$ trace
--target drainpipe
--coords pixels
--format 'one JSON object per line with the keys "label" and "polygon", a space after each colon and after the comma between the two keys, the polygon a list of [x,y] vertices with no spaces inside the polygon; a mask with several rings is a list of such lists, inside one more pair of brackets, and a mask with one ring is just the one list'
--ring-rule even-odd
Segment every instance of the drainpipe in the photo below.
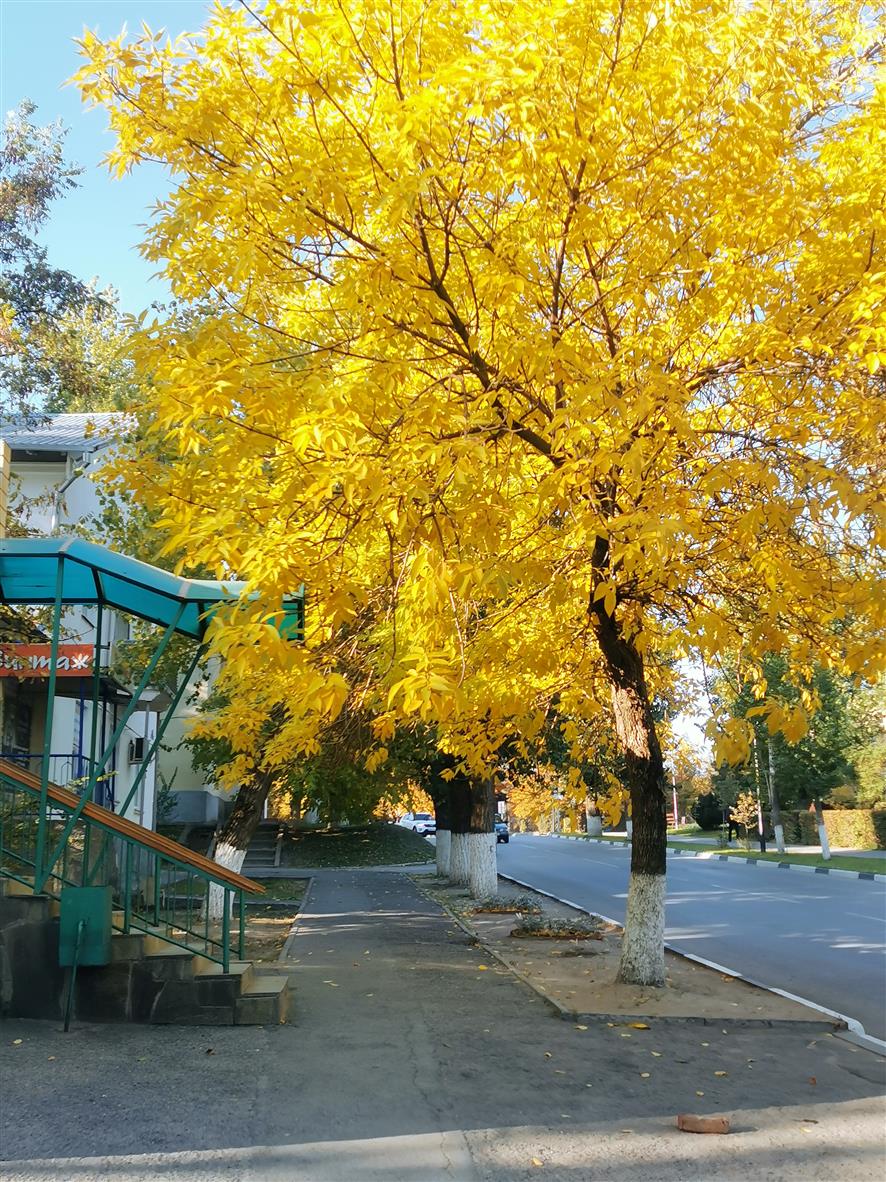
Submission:
{"label": "drainpipe", "polygon": [[[80,466],[74,467],[70,454],[66,462],[67,477],[55,491],[53,495],[52,512],[50,526],[50,536],[59,536],[59,519],[61,508],[61,501],[64,494],[76,480],[87,473],[92,465],[90,458],[89,453],[83,453],[80,458]],[[92,455],[92,463],[96,456]]]}

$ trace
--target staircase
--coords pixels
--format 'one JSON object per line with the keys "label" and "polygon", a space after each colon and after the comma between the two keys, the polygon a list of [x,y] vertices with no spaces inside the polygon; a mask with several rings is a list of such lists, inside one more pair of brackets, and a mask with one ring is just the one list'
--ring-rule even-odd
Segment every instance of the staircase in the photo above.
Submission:
{"label": "staircase", "polygon": [[[72,1014],[76,1020],[91,1022],[131,1022],[180,1025],[228,1025],[279,1024],[287,1020],[289,995],[287,977],[258,972],[251,962],[231,961],[227,969],[184,947],[171,945],[161,933],[114,931],[111,942],[111,959],[108,965],[78,968]],[[0,1011],[6,1016],[61,1020],[68,978],[58,963],[58,901],[46,895],[35,895],[17,881],[0,882]]]}
{"label": "staircase", "polygon": [[[80,1020],[222,1025],[280,1023],[288,1017],[288,978],[260,972],[244,959],[246,896],[262,893],[262,887],[161,836],[89,802],[78,817],[79,797],[51,784],[42,814],[40,781],[22,769],[0,759],[0,1013],[9,1016],[59,1019],[62,1009],[67,971],[59,966],[59,919],[61,894],[65,887],[108,885],[113,901],[110,963],[78,969],[73,1013]],[[211,922],[205,903],[210,887],[222,889],[224,904],[222,919]],[[44,863],[39,850],[50,851]],[[67,822],[76,817],[69,835]]]}
{"label": "staircase", "polygon": [[261,876],[261,872],[275,867],[280,825],[279,821],[261,821],[254,834],[246,853],[243,865],[244,873]]}

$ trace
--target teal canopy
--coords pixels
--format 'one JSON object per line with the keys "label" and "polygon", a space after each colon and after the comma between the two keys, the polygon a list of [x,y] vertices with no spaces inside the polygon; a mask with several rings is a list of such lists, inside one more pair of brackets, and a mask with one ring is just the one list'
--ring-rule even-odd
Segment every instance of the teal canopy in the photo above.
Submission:
{"label": "teal canopy", "polygon": [[[176,621],[181,605],[185,605],[174,630],[202,642],[212,610],[220,604],[233,602],[245,592],[244,582],[186,579],[79,538],[0,538],[0,601],[9,604],[47,605],[56,603],[58,570],[61,562],[61,603],[105,606],[165,627]],[[294,639],[300,639],[303,628],[303,593],[289,597],[281,607],[287,612],[280,630]]]}

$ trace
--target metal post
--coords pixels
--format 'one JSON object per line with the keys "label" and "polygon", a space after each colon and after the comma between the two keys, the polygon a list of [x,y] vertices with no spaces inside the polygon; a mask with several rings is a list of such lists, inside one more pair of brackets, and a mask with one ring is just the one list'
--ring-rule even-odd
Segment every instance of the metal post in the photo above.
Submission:
{"label": "metal post", "polygon": [[[223,971],[228,974],[230,966],[230,932],[232,897],[232,892],[225,887],[223,901],[224,905],[222,921],[222,945]],[[207,914],[208,912],[208,894],[207,896]],[[207,892],[209,889],[209,883],[207,883]]]}
{"label": "metal post", "polygon": [[123,929],[124,935],[129,932],[132,910],[132,885],[131,881],[132,865],[132,844],[128,839],[125,843],[124,856],[124,908]]}
{"label": "metal post", "polygon": [[60,638],[63,589],[64,557],[58,556],[51,642],[51,656],[44,726],[44,739],[41,772],[41,791],[38,820],[37,842],[35,856],[35,869],[34,892],[38,893],[44,885],[51,862],[46,864],[46,838],[48,825],[47,810],[52,730],[57,673],[58,650]]}
{"label": "metal post", "polygon": [[153,904],[154,910],[154,922],[155,926],[159,926],[160,920],[161,891],[161,882],[160,875],[161,871],[160,864],[160,855],[155,853],[154,862],[154,888],[153,892],[154,898]]}
{"label": "metal post", "polygon": [[100,600],[97,605],[96,632],[94,650],[94,663],[92,683],[92,700],[91,704],[92,712],[90,733],[89,772],[91,777],[96,761],[96,745],[98,733],[98,719],[101,684],[101,647],[103,620],[103,606]]}
{"label": "metal post", "polygon": [[65,1033],[69,1032],[70,1021],[72,1012],[77,971],[84,932],[87,925],[85,919],[80,919],[77,930],[73,960],[70,971],[70,977],[64,1016],[64,1024],[63,1029]]}
{"label": "metal post", "polygon": [[238,959],[242,962],[245,958],[245,916],[244,893],[241,887],[238,893],[239,907],[239,928],[238,951]]}

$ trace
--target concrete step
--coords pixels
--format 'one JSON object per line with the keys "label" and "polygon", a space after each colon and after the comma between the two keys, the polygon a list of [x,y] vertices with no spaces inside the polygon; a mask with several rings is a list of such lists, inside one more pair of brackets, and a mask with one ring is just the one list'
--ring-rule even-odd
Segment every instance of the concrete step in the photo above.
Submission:
{"label": "concrete step", "polygon": [[250,962],[231,961],[229,965],[229,970],[226,974],[221,965],[214,964],[210,969],[204,969],[194,975],[197,988],[197,996],[202,1005],[210,1006],[233,1005],[240,997],[251,989],[256,979],[254,965]]}
{"label": "concrete step", "polygon": [[[163,927],[149,928],[143,933],[145,942],[144,947],[146,957],[171,955],[189,957],[192,963],[194,974],[212,969],[215,963],[204,955],[202,947],[197,944],[189,944],[185,945],[172,940]],[[186,939],[183,932],[179,939]]]}
{"label": "concrete step", "polygon": [[33,885],[24,883],[11,879],[0,879],[0,906],[3,915],[9,921],[18,918],[38,919],[38,917],[57,918],[60,914],[60,900],[48,894],[34,894]]}
{"label": "concrete step", "polygon": [[142,959],[145,955],[145,935],[139,932],[131,932],[127,934],[115,930],[112,934],[111,947],[111,957],[112,963],[122,961]]}
{"label": "concrete step", "polygon": [[250,989],[238,998],[234,1004],[234,1025],[277,1025],[288,1022],[290,995],[288,977],[279,975],[261,975],[257,974]]}

